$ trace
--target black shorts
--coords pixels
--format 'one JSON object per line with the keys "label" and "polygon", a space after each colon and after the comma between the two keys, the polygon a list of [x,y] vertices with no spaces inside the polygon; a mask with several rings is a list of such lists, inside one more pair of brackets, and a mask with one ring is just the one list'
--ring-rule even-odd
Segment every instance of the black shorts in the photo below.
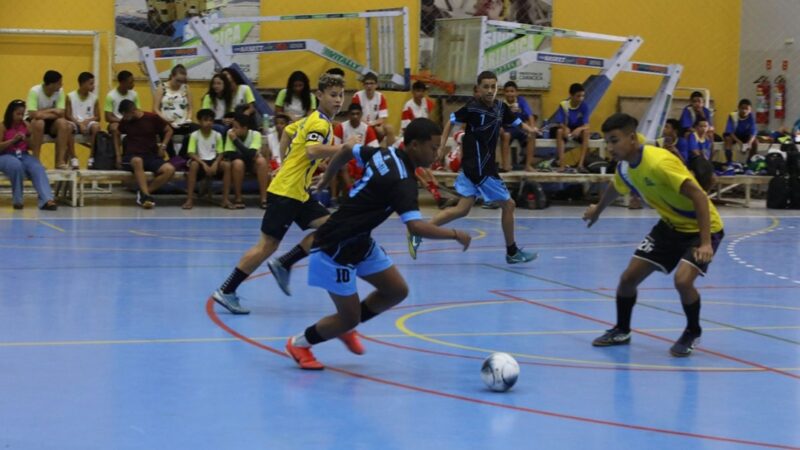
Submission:
{"label": "black shorts", "polygon": [[[555,127],[555,126],[549,129],[549,138],[552,139],[557,139],[557,134],[560,127]],[[580,134],[579,135],[574,137],[573,140],[578,143],[582,143],[583,136],[584,135]],[[563,139],[566,143],[568,140],[566,133],[563,138]],[[574,128],[569,130],[569,132],[573,132]]]}
{"label": "black shorts", "polygon": [[133,168],[130,161],[135,157],[141,158],[143,161],[143,167],[145,171],[156,173],[166,161],[162,158],[158,156],[150,154],[134,154],[130,153],[122,155],[122,169],[134,172]]}
{"label": "black shorts", "polygon": [[267,202],[267,206],[262,220],[261,231],[266,235],[281,241],[293,222],[295,223],[303,230],[309,229],[312,222],[323,217],[330,215],[330,212],[318,202],[310,198],[305,202],[271,193],[268,193]]}
{"label": "black shorts", "polygon": [[[57,119],[44,119],[44,133],[55,139],[57,138],[57,134],[56,130],[52,130]],[[27,118],[26,121],[30,125],[34,120],[30,118]]]}
{"label": "black shorts", "polygon": [[[198,167],[197,180],[202,180],[206,178],[206,172],[201,168],[203,167]],[[222,171],[221,165],[218,165],[218,169],[213,178],[221,178],[223,174],[223,169]],[[212,166],[216,159],[210,160],[203,160],[208,166]],[[187,163],[187,167],[194,161],[192,160]]]}
{"label": "black shorts", "polygon": [[[682,260],[697,268],[703,277],[707,271],[708,263],[701,264],[694,259],[694,249],[700,245],[700,233],[687,233],[676,231],[663,221],[659,221],[645,238],[634,253],[634,257],[644,260],[653,264],[661,271],[669,274]],[[711,234],[711,244],[715,253],[724,235],[724,230]]]}
{"label": "black shorts", "polygon": [[258,151],[254,149],[249,149],[245,153],[238,149],[234,152],[226,152],[224,155],[225,160],[229,161],[233,161],[238,159],[243,161],[246,167],[246,172],[252,172],[255,164],[256,154],[257,156]]}

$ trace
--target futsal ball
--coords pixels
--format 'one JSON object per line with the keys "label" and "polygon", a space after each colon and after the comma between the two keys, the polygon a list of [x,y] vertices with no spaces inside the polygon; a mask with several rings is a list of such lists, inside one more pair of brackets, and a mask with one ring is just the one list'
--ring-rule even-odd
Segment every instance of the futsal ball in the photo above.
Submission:
{"label": "futsal ball", "polygon": [[481,377],[485,384],[492,390],[498,392],[504,392],[513,387],[518,378],[520,370],[519,365],[515,359],[510,355],[506,353],[498,352],[490,355],[484,362],[481,369]]}

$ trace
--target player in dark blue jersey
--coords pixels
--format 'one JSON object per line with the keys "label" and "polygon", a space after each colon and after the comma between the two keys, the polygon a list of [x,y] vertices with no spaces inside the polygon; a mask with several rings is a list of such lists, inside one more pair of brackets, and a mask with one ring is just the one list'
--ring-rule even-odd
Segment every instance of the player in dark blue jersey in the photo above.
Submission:
{"label": "player in dark blue jersey", "polygon": [[[311,352],[310,347],[338,336],[353,353],[362,354],[364,350],[355,330],[356,326],[400,303],[408,295],[408,288],[403,278],[386,253],[371,237],[371,232],[395,212],[400,216],[410,233],[432,239],[453,239],[467,249],[472,239],[467,231],[441,228],[423,221],[418,206],[417,182],[414,174],[417,167],[428,167],[435,160],[441,128],[428,119],[420,118],[410,122],[404,133],[404,149],[366,147],[359,144],[351,148],[347,144],[333,158],[317,187],[327,186],[333,177],[353,158],[364,171],[364,175],[351,190],[349,197],[316,233],[309,262],[309,285],[321,287],[327,291],[335,304],[337,312],[320,320],[287,342],[286,350],[302,369],[319,370],[323,368]],[[376,288],[362,303],[359,298],[356,287],[356,277],[360,277]]]}
{"label": "player in dark blue jersey", "polygon": [[[455,188],[461,198],[456,206],[441,211],[431,220],[431,224],[442,225],[467,215],[479,195],[487,202],[500,203],[502,210],[501,222],[507,250],[506,262],[510,264],[527,262],[536,258],[538,254],[524,251],[516,245],[514,235],[514,215],[515,203],[497,172],[495,157],[498,138],[502,127],[520,127],[531,136],[537,131],[525,123],[512,112],[506,103],[495,99],[497,91],[497,77],[493,72],[485,71],[478,76],[475,98],[471,99],[465,106],[452,114],[443,132],[439,156],[444,156],[445,147],[452,125],[465,124],[465,131],[462,143],[461,171],[456,179]],[[421,243],[421,237],[411,233],[409,237],[409,252],[415,260],[417,249]]]}

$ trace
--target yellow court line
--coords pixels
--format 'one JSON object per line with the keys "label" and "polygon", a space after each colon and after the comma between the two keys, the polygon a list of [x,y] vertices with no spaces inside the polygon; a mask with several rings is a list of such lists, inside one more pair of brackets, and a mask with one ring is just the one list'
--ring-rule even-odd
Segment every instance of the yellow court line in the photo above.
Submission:
{"label": "yellow court line", "polygon": [[[583,364],[612,367],[624,367],[674,370],[679,366],[629,363],[606,362],[572,358],[563,358],[532,354],[520,353],[464,345],[433,338],[432,335],[418,333],[410,329],[406,324],[409,319],[425,314],[458,308],[501,304],[506,303],[519,303],[515,300],[473,303],[449,305],[424,309],[403,315],[395,321],[396,328],[406,335],[431,343],[448,347],[488,354],[501,351],[516,357],[564,363]],[[765,369],[754,367],[739,368],[717,367],[691,367],[686,369],[698,371],[764,371]],[[800,368],[786,368],[778,370],[800,370]]]}
{"label": "yellow court line", "polygon": [[50,228],[60,232],[65,233],[66,231],[62,228],[48,222],[41,220],[37,220],[37,222]]}

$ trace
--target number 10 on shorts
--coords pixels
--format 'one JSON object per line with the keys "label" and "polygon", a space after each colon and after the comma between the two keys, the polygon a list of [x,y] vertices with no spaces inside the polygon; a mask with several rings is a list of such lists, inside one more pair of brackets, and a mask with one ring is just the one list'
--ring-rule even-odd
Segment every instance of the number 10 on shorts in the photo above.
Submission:
{"label": "number 10 on shorts", "polygon": [[337,268],[336,271],[337,278],[336,281],[338,283],[348,283],[350,280],[350,270],[348,269]]}

